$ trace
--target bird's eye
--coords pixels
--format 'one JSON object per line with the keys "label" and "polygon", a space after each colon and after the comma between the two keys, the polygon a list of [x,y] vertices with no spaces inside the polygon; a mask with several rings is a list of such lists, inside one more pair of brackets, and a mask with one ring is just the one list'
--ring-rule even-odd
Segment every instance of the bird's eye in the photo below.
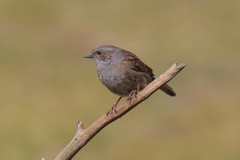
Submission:
{"label": "bird's eye", "polygon": [[96,55],[100,55],[103,54],[99,51],[95,52],[98,54]]}

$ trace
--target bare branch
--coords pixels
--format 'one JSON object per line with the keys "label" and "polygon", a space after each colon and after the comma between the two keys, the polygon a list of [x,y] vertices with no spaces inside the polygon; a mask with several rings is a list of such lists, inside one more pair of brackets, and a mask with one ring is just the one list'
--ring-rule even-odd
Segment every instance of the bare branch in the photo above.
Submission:
{"label": "bare branch", "polygon": [[184,63],[176,62],[178,63],[173,64],[166,72],[157,78],[152,82],[136,95],[137,96],[132,98],[130,102],[126,102],[123,104],[117,107],[117,112],[113,112],[109,115],[104,114],[100,117],[87,128],[85,129],[84,130],[83,123],[79,121],[77,125],[77,131],[75,135],[69,144],[59,153],[55,159],[56,160],[70,160],[77,154],[79,150],[85,146],[94,136],[106,126],[110,123],[116,120],[128,112],[150,96],[156,91],[163,85],[170,81],[173,78],[186,66]]}

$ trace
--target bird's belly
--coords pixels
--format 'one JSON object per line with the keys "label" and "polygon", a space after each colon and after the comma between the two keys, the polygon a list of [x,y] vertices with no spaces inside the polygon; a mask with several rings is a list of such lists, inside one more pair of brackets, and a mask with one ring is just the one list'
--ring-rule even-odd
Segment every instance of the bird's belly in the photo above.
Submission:
{"label": "bird's belly", "polygon": [[98,75],[101,82],[112,92],[120,96],[128,96],[132,91],[137,89],[137,85],[136,80],[133,75],[127,72],[119,70],[119,69],[117,70],[113,68],[114,69],[109,69],[104,71],[98,72]]}

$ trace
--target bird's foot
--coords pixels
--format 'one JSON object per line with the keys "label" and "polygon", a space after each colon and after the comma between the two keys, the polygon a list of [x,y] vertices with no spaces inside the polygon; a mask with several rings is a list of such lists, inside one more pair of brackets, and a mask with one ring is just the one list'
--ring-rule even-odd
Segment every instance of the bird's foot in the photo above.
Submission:
{"label": "bird's foot", "polygon": [[117,105],[119,101],[120,101],[122,97],[119,97],[117,101],[113,104],[111,108],[106,114],[107,116],[111,114],[111,116],[113,112],[117,113]]}
{"label": "bird's foot", "polygon": [[112,115],[114,111],[116,114],[117,112],[117,106],[115,104],[113,105],[112,106],[108,112],[106,113],[107,117],[108,115]]}
{"label": "bird's foot", "polygon": [[136,99],[137,91],[138,90],[133,90],[129,95],[127,99],[127,102],[131,103],[132,98],[135,97]]}

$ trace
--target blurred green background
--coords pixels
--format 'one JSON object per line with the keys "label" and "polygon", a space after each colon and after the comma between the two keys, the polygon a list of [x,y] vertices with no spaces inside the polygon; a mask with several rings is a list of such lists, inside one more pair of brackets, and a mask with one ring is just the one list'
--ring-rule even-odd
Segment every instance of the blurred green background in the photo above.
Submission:
{"label": "blurred green background", "polygon": [[150,160],[240,160],[240,102],[239,97],[240,83],[240,1],[236,0],[181,0],[164,0],[154,1],[134,0],[130,1],[122,0],[85,1],[81,0],[64,1],[8,0],[0,0],[0,150],[1,160],[26,159],[53,159],[71,139],[75,133],[77,120],[82,120],[86,127],[102,114],[106,112],[117,98],[104,87],[100,83],[96,75],[96,68],[95,63],[81,57],[100,44],[113,44],[131,51],[152,67],[157,76],[164,72],[167,68],[177,61],[185,62],[188,66],[174,79],[170,83],[177,92],[177,98],[168,97],[159,91],[128,114],[106,128],[81,150],[74,159],[103,160],[113,159],[118,160],[127,159]]}

